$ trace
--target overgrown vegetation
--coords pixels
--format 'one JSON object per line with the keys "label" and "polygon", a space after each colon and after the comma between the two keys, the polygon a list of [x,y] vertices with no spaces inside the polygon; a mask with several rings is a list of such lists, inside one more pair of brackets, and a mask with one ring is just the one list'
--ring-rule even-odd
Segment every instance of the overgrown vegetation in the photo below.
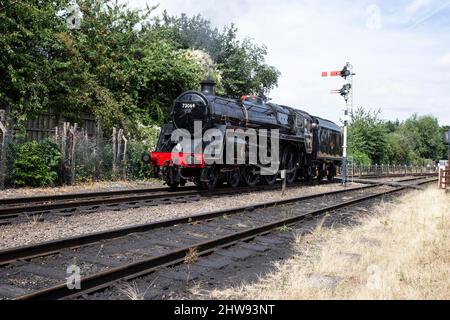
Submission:
{"label": "overgrown vegetation", "polygon": [[34,187],[47,186],[52,186],[56,181],[58,177],[58,169],[61,159],[61,154],[56,144],[48,140],[40,142],[33,141],[22,144],[17,148],[16,158],[13,163],[13,174],[14,184],[18,186],[30,186]]}
{"label": "overgrown vegetation", "polygon": [[247,39],[240,41],[237,37],[237,28],[232,25],[221,31],[212,27],[209,21],[200,16],[190,17],[183,15],[177,18],[164,13],[161,17],[155,16],[153,7],[142,10],[131,9],[121,2],[102,0],[77,0],[81,14],[79,28],[70,29],[65,22],[69,17],[78,19],[69,9],[71,1],[66,0],[50,1],[22,1],[0,0],[0,93],[0,106],[8,108],[16,123],[20,124],[37,113],[50,108],[58,114],[75,121],[85,112],[94,114],[101,123],[106,132],[113,127],[119,127],[135,136],[141,136],[142,128],[167,121],[172,101],[184,90],[198,88],[201,80],[208,76],[212,77],[218,82],[221,94],[234,97],[250,93],[267,93],[278,84],[279,71],[265,63],[266,48]]}
{"label": "overgrown vegetation", "polygon": [[368,111],[362,108],[358,108],[354,113],[352,117],[352,121],[349,128],[349,145],[350,153],[355,163],[364,165],[377,164],[390,164],[425,165],[440,159],[448,159],[447,147],[443,142],[443,133],[450,128],[444,127],[440,127],[438,120],[432,116],[422,116],[414,115],[403,122],[397,121],[385,121],[380,118],[381,111]]}

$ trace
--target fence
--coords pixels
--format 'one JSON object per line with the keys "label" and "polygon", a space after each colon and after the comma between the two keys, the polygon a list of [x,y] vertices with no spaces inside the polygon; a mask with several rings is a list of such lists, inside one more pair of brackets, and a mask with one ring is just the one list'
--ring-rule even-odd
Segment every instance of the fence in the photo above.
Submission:
{"label": "fence", "polygon": [[400,165],[375,165],[367,166],[351,165],[349,168],[349,176],[357,178],[368,177],[397,176],[395,175],[401,176],[427,174],[438,174],[438,168],[434,166],[422,167],[424,166]]}
{"label": "fence", "polygon": [[[28,120],[25,125],[26,135],[26,140],[30,141],[32,140],[36,140],[38,141],[50,138],[55,134],[55,128],[62,125],[66,121],[60,118],[50,111],[49,111],[38,114],[34,119]],[[96,135],[96,123],[95,119],[91,116],[84,114],[79,120],[80,127],[84,129],[90,137]],[[18,130],[17,128],[14,128],[14,132]]]}
{"label": "fence", "polygon": [[[56,143],[61,153],[61,160],[58,172],[58,184],[73,184],[80,181],[92,181],[135,178],[142,174],[140,158],[146,147],[141,143],[131,143],[122,129],[113,129],[110,137],[105,137],[101,129],[97,127],[93,129],[81,127],[76,124],[65,122],[49,131],[47,138]],[[13,130],[7,130],[1,121],[0,125],[0,189],[6,186],[15,186],[13,170],[14,163],[18,147],[27,141],[29,137],[22,139],[17,138]]]}
{"label": "fence", "polygon": [[4,110],[0,110],[0,189],[4,188],[5,177],[6,173],[6,153],[5,153],[7,134],[7,130],[4,124],[5,122],[5,112]]}
{"label": "fence", "polygon": [[446,190],[449,186],[450,188],[450,167],[445,167],[447,168],[440,168],[439,173],[439,188],[442,189]]}

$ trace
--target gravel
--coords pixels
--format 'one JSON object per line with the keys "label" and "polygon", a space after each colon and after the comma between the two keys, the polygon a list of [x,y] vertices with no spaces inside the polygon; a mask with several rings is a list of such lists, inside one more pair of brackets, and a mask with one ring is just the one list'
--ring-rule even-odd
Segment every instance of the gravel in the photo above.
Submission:
{"label": "gravel", "polygon": [[156,180],[144,181],[130,182],[126,181],[110,182],[102,182],[84,183],[73,186],[67,186],[51,188],[50,187],[44,188],[29,188],[11,189],[1,190],[0,195],[0,199],[23,197],[41,196],[50,195],[57,195],[69,193],[101,192],[102,191],[112,191],[147,188],[157,188],[164,187],[163,182]]}
{"label": "gravel", "polygon": [[[117,211],[106,211],[87,214],[80,214],[68,217],[55,218],[48,221],[39,222],[33,221],[17,224],[8,225],[0,227],[0,249],[10,248],[79,235],[135,225],[148,223],[185,216],[203,213],[211,211],[243,206],[253,203],[258,203],[282,199],[281,191],[259,191],[250,193],[201,200],[197,202],[162,205],[155,207],[146,207]],[[286,191],[285,198],[343,189],[339,184],[328,185],[306,186],[293,188]],[[351,186],[359,186],[358,183]]]}

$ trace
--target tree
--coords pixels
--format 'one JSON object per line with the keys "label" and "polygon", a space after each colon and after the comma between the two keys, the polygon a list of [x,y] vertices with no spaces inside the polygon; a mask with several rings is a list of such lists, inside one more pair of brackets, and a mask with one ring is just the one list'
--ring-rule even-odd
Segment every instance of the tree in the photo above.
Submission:
{"label": "tree", "polygon": [[154,8],[139,10],[131,9],[123,2],[103,0],[78,0],[81,24],[77,29],[68,28],[66,20],[71,13],[66,10],[71,0],[47,1],[12,1],[0,0],[0,106],[10,109],[14,119],[21,123],[41,112],[49,110],[70,121],[78,121],[84,113],[94,114],[106,132],[113,127],[121,127],[134,135],[139,135],[143,128],[169,121],[171,103],[182,91],[198,88],[201,80],[211,75],[219,84],[217,93],[236,98],[249,93],[267,94],[277,83],[280,72],[265,63],[267,49],[248,40],[241,41],[237,40],[237,30],[233,25],[221,31],[211,27],[211,23],[199,15],[192,17],[185,16],[169,17],[165,12],[162,18],[150,18]]}
{"label": "tree", "polygon": [[241,44],[240,42],[230,55],[220,66],[222,73],[222,84],[225,94],[230,97],[238,98],[245,94],[256,94],[262,96],[266,96],[272,89],[276,87],[280,73],[277,69],[265,63],[265,57],[267,54],[267,48],[264,46],[259,46],[252,43],[249,39],[245,39]]}
{"label": "tree", "polygon": [[267,95],[271,90],[277,86],[278,80],[280,73],[275,67],[268,65],[265,61],[267,54],[267,49],[265,46],[254,44],[250,39],[238,40],[237,29],[233,24],[226,27],[221,32],[216,28],[212,28],[209,20],[203,18],[199,15],[193,17],[189,17],[183,14],[179,17],[170,16],[164,11],[163,18],[157,20],[157,25],[170,30],[176,42],[178,42],[182,48],[188,49],[201,50],[207,52],[217,66],[218,75],[215,77],[221,80],[218,85],[218,93],[225,96],[233,98],[239,98],[245,94]]}
{"label": "tree", "polygon": [[[445,144],[442,144],[442,155],[441,159],[447,159],[448,161],[449,153],[449,146]],[[445,133],[450,131],[450,126],[444,126],[442,127],[441,128],[441,136],[443,137]]]}
{"label": "tree", "polygon": [[399,132],[405,137],[407,144],[413,147],[419,157],[424,159],[437,160],[442,156],[442,132],[437,118],[430,116],[423,116],[419,117],[416,113],[414,115],[406,120],[403,124]]}
{"label": "tree", "polygon": [[0,106],[9,109],[11,117],[20,125],[24,123],[28,117],[34,115],[47,108],[49,101],[49,91],[48,82],[54,75],[59,62],[57,57],[62,47],[56,36],[56,34],[65,28],[64,20],[55,14],[65,6],[65,1],[22,1],[0,0]]}
{"label": "tree", "polygon": [[349,142],[350,155],[354,154],[359,155],[367,155],[373,163],[380,164],[386,160],[387,132],[386,127],[381,119],[379,119],[380,111],[375,112],[367,111],[362,108],[358,108],[352,115],[352,120],[349,126]]}
{"label": "tree", "polygon": [[124,128],[134,135],[138,135],[141,127],[165,123],[172,100],[183,91],[197,86],[203,75],[200,66],[177,45],[168,35],[167,30],[156,28],[148,19],[153,9],[139,10],[130,9],[124,4],[102,0],[84,0],[78,2],[82,14],[81,29],[67,30],[57,35],[65,48],[64,58],[68,60],[60,69],[52,93],[60,97],[54,101],[57,105],[64,101],[65,116],[78,117],[84,111],[94,114],[102,123],[104,129],[109,130],[114,126]]}

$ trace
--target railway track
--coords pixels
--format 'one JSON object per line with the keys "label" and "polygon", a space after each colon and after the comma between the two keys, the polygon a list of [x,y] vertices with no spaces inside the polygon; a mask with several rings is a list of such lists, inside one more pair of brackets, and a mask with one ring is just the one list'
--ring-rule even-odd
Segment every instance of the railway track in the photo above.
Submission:
{"label": "railway track", "polygon": [[[43,196],[5,199],[0,199],[0,220],[6,221],[20,217],[35,216],[40,216],[52,214],[58,216],[69,216],[79,213],[89,213],[98,211],[102,209],[111,210],[117,210],[135,208],[146,206],[156,206],[161,204],[182,203],[198,201],[205,197],[223,196],[258,191],[275,190],[280,187],[280,183],[273,186],[258,186],[252,189],[246,188],[224,188],[218,189],[212,192],[209,191],[199,190],[195,187],[185,187],[175,190],[171,190],[167,188],[159,188],[128,190],[106,192],[82,193],[51,196]],[[296,183],[287,187],[290,188],[297,187],[305,184]]]}
{"label": "railway track", "polygon": [[[160,204],[167,204],[180,202],[184,203],[194,201],[198,201],[203,197],[220,196],[250,192],[270,190],[275,190],[279,188],[279,184],[272,186],[260,186],[251,189],[247,188],[239,188],[231,189],[227,188],[219,189],[213,192],[199,190],[193,186],[183,187],[176,190],[171,190],[167,188],[151,188],[128,190],[81,193],[57,195],[51,195],[28,197],[0,199],[0,225],[9,224],[11,219],[30,216],[39,216],[42,220],[42,216],[52,214],[59,216],[69,216],[79,213],[89,213],[98,211],[102,209],[111,210],[117,210],[135,208],[146,206],[156,206]],[[290,188],[305,185],[300,183],[296,183],[287,187]]]}
{"label": "railway track", "polygon": [[356,174],[350,177],[350,180],[355,179],[387,179],[391,178],[412,177],[431,177],[439,175],[436,173],[409,173],[407,174],[391,174],[387,175],[373,174],[366,174],[360,175]]}
{"label": "railway track", "polygon": [[[105,288],[121,280],[135,278],[152,272],[158,268],[182,262],[194,250],[196,255],[201,256],[212,252],[218,248],[231,245],[237,242],[247,240],[281,227],[290,225],[318,215],[404,190],[408,186],[394,187],[368,185],[322,194],[299,197],[199,215],[77,237],[8,250],[0,251],[0,262],[3,266],[0,270],[0,295],[5,298],[30,299],[59,299],[77,296]],[[81,282],[81,290],[71,291],[63,280],[67,277],[66,268],[75,262],[83,268],[84,272]],[[437,180],[428,179],[417,183],[422,184]]]}

